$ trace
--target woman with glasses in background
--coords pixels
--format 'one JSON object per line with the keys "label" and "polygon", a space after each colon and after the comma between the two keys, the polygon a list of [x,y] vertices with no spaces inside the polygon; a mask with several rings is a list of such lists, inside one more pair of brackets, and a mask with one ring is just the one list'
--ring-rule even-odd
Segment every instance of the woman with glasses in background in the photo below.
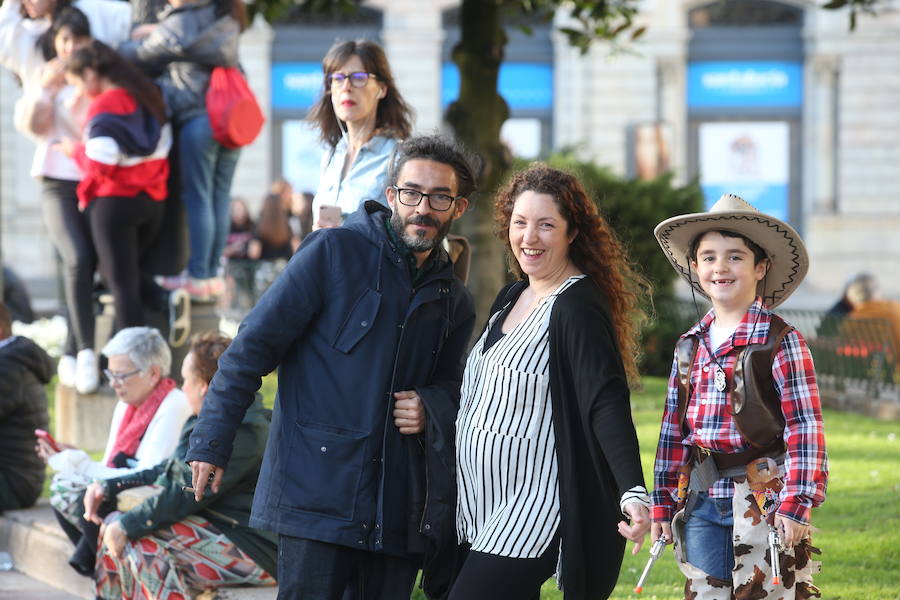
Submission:
{"label": "woman with glasses in background", "polygon": [[93,573],[99,526],[83,519],[83,498],[86,487],[93,481],[117,477],[152,467],[168,458],[175,452],[183,425],[192,413],[186,396],[169,376],[172,361],[170,349],[157,329],[145,327],[131,327],[119,331],[103,348],[102,353],[108,360],[108,367],[104,372],[118,399],[113,415],[105,451],[101,462],[93,461],[86,452],[69,446],[57,453],[47,441],[39,438],[36,452],[56,471],[51,486],[51,503],[62,528],[77,546],[68,563],[82,575],[89,576]]}
{"label": "woman with glasses in background", "polygon": [[336,227],[342,223],[342,216],[353,212],[366,200],[376,200],[387,206],[385,193],[389,160],[397,143],[411,134],[411,108],[403,99],[395,84],[384,50],[374,42],[365,40],[339,42],[334,44],[321,62],[325,76],[324,93],[312,110],[309,118],[319,130],[321,140],[329,147],[323,159],[319,184],[313,203],[314,228]]}
{"label": "woman with glasses in background", "polygon": [[208,491],[201,502],[195,501],[194,494],[185,492],[183,487],[191,485],[191,468],[184,460],[190,444],[190,437],[221,355],[231,342],[230,338],[217,332],[205,332],[194,336],[181,366],[182,386],[192,413],[181,432],[180,443],[169,459],[147,470],[91,484],[84,497],[85,518],[100,525],[103,505],[118,504],[118,494],[130,488],[154,484],[159,493],[123,513],[109,513],[94,579],[94,592],[97,599],[116,600],[147,598],[166,600],[195,597],[200,590],[239,585],[275,585],[277,534],[249,527],[251,507],[268,434],[271,412],[263,407],[261,395],[250,406],[235,434],[228,471],[216,492]]}

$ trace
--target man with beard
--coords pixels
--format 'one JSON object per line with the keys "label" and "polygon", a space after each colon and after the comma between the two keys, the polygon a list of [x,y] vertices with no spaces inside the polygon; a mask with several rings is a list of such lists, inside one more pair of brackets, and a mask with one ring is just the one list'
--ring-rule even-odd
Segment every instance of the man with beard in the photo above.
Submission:
{"label": "man with beard", "polygon": [[425,592],[448,585],[447,570],[429,572],[428,565],[448,563],[434,560],[435,549],[455,546],[452,503],[456,498],[452,472],[440,467],[452,463],[452,429],[457,411],[463,356],[475,320],[472,297],[455,276],[442,242],[452,222],[464,213],[476,184],[473,159],[466,150],[441,136],[415,137],[398,145],[386,192],[391,209],[369,200],[339,228],[319,230],[308,236],[281,276],[247,316],[230,348],[223,354],[192,435],[187,460],[192,463],[195,497],[199,502],[209,481],[216,492],[228,461],[235,432],[264,375],[279,367],[278,391],[267,448],[256,491],[250,525],[279,533],[278,576],[280,598],[342,598],[409,598],[418,568],[425,562]]}

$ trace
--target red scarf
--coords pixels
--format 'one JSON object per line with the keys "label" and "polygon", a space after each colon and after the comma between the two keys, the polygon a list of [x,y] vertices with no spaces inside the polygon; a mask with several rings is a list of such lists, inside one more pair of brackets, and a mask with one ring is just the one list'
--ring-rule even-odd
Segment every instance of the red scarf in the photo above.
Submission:
{"label": "red scarf", "polygon": [[113,458],[122,453],[130,457],[134,457],[147,427],[157,411],[162,402],[172,389],[176,387],[175,381],[170,378],[162,378],[145,400],[137,407],[129,405],[126,410],[118,429],[114,445],[109,455],[108,466],[113,466]]}

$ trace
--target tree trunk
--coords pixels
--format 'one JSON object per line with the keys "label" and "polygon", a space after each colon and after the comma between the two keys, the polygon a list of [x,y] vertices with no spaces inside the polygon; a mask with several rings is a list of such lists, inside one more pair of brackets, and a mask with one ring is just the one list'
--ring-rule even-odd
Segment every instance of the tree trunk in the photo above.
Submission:
{"label": "tree trunk", "polygon": [[500,128],[509,115],[508,106],[498,92],[498,78],[507,39],[501,20],[500,4],[499,0],[463,0],[461,7],[461,39],[453,51],[453,59],[460,72],[459,99],[448,107],[446,118],[459,140],[482,157],[484,165],[476,201],[458,225],[460,233],[468,238],[472,246],[472,265],[469,276],[469,287],[475,298],[478,323],[476,332],[487,317],[491,303],[505,280],[504,252],[501,243],[494,237],[492,220],[494,196],[497,188],[506,176],[511,164],[511,157],[500,141]]}

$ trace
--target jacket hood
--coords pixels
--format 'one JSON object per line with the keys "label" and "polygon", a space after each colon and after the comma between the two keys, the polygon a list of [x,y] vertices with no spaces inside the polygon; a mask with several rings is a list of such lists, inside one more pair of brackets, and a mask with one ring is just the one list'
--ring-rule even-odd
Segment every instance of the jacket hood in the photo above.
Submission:
{"label": "jacket hood", "polygon": [[48,383],[52,377],[54,370],[52,360],[44,350],[29,338],[16,336],[0,349],[0,362],[5,362],[18,364],[32,372],[42,384]]}
{"label": "jacket hood", "polygon": [[385,219],[389,219],[392,213],[390,209],[377,201],[367,200],[363,204],[358,210],[350,214],[344,222],[343,227],[361,233],[376,245],[380,244],[382,240],[386,238]]}
{"label": "jacket hood", "polygon": [[[366,200],[358,210],[348,216],[343,225],[344,228],[360,232],[374,244],[379,246],[383,243],[387,243],[388,237],[385,220],[391,218],[392,210],[375,200]],[[450,258],[442,243],[436,248],[437,252],[435,269],[439,271],[450,264]]]}
{"label": "jacket hood", "polygon": [[114,139],[123,153],[129,156],[149,156],[155,152],[163,134],[163,126],[145,107],[140,104],[125,90],[121,88],[104,91],[92,102],[88,115],[88,137],[110,137]]}

